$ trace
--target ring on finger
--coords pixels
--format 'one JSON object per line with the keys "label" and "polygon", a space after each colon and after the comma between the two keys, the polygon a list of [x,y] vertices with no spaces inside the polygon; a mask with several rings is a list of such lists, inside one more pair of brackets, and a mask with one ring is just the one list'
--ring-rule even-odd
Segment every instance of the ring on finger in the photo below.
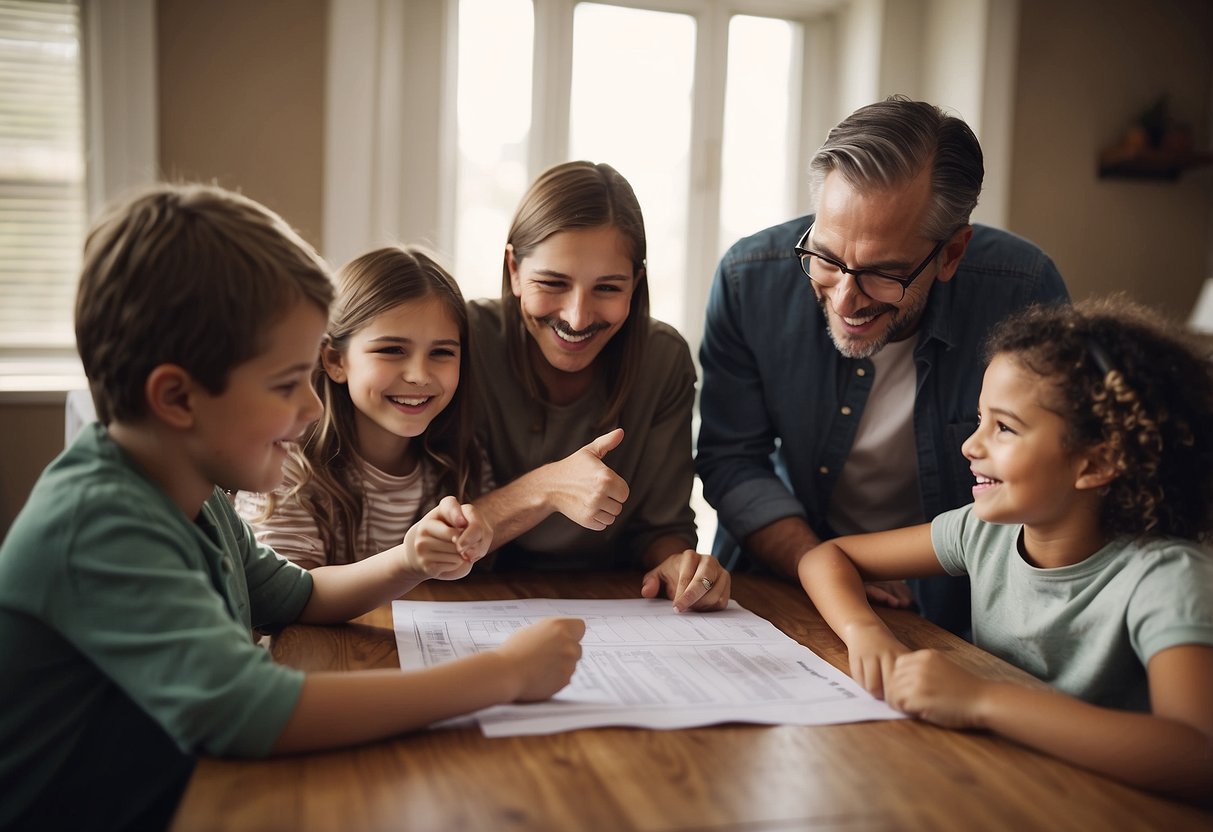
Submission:
{"label": "ring on finger", "polygon": [[701,582],[704,587],[705,591],[711,589],[713,585],[712,581],[706,577],[701,578]]}

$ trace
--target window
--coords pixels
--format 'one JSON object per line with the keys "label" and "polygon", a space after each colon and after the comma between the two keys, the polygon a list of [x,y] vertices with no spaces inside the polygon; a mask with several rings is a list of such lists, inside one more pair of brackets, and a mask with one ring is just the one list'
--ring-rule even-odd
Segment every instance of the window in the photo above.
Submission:
{"label": "window", "polygon": [[569,158],[608,162],[630,181],[645,217],[650,301],[653,316],[683,331],[689,184],[696,22],[687,15],[580,2],[575,8],[573,35],[573,64],[569,129]]}
{"label": "window", "polygon": [[453,240],[439,247],[454,252],[452,268],[467,297],[495,296],[500,292],[502,248],[512,213],[525,188],[544,168],[572,158],[611,163],[632,183],[646,218],[652,314],[681,330],[695,352],[711,276],[720,255],[740,237],[808,210],[801,159],[801,54],[806,26],[796,19],[732,14],[720,1],[636,3],[506,0],[458,0],[457,146]]}
{"label": "window", "polygon": [[504,242],[515,205],[530,182],[526,164],[531,115],[532,64],[517,57],[532,54],[533,27],[532,0],[463,0],[459,4],[458,90],[457,95],[458,150],[453,271],[466,297],[495,297],[500,293]]}
{"label": "window", "polygon": [[797,42],[800,27],[785,20],[737,15],[730,20],[722,156],[719,239],[722,249],[739,238],[794,217],[798,188],[794,153],[798,147],[799,115],[798,98],[788,98],[783,91],[796,88],[799,69]]}
{"label": "window", "polygon": [[86,220],[79,7],[65,0],[11,0],[0,6],[0,348],[28,352],[49,348],[67,349],[73,344],[72,307]]}

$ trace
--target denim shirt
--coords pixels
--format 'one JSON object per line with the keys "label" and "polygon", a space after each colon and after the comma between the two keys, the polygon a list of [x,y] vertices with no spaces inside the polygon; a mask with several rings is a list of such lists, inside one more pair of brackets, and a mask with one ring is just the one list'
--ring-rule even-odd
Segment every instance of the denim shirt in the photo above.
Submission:
{"label": "denim shirt", "polygon": [[[788,515],[804,518],[820,539],[835,537],[826,520],[830,498],[853,443],[875,373],[872,360],[844,358],[830,339],[827,323],[793,248],[814,217],[807,215],[740,240],[721,259],[710,294],[700,355],[703,374],[696,466],[708,501],[717,509],[720,528],[713,554],[732,567],[738,563],[735,542]],[[940,513],[971,502],[974,480],[959,447],[976,427],[977,403],[984,373],[983,344],[993,325],[1009,314],[1034,303],[1067,301],[1067,290],[1053,262],[1036,246],[1002,230],[976,225],[961,263],[950,282],[932,284],[914,350],[917,379],[913,418],[923,515],[928,522]],[[919,606],[929,618],[957,633],[969,629],[968,586],[954,578],[932,578],[913,584]]]}

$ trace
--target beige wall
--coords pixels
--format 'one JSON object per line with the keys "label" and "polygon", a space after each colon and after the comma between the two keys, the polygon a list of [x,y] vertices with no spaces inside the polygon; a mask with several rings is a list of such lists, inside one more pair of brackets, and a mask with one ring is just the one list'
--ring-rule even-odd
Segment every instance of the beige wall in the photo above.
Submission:
{"label": "beige wall", "polygon": [[0,405],[0,537],[5,535],[41,471],[63,447],[63,403],[57,402],[21,403],[5,402]]}
{"label": "beige wall", "polygon": [[1022,0],[1013,150],[1009,228],[1037,242],[1054,257],[1075,298],[1118,289],[1186,318],[1204,278],[1210,274],[1209,240],[1213,217],[1213,166],[1187,172],[1178,182],[1101,179],[1096,176],[1098,152],[1104,147],[1116,143],[1127,124],[1163,92],[1169,95],[1173,114],[1194,125],[1197,147],[1209,148],[1213,73],[1213,4],[1205,0]]}
{"label": "beige wall", "polygon": [[158,88],[160,169],[166,178],[211,181],[239,190],[278,212],[313,245],[320,246],[322,231],[322,190],[327,0],[160,0],[157,5]]}

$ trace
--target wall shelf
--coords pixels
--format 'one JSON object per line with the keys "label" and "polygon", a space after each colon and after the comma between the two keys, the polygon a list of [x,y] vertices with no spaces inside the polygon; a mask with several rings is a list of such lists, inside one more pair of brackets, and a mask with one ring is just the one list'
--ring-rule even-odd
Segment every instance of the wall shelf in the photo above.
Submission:
{"label": "wall shelf", "polygon": [[1213,153],[1184,150],[1185,151],[1148,148],[1125,154],[1120,148],[1112,148],[1100,154],[1098,172],[1099,178],[1119,178],[1176,181],[1184,171],[1213,163]]}

